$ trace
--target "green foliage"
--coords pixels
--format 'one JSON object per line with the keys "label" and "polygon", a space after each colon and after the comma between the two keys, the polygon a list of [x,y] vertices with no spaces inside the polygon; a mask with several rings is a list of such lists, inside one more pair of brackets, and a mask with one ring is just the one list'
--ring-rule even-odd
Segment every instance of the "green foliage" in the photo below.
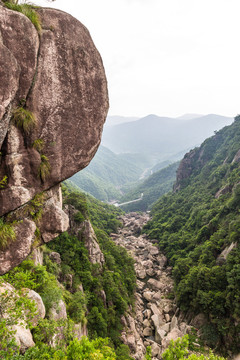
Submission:
{"label": "green foliage", "polygon": [[145,211],[151,208],[154,202],[162,196],[171,190],[176,177],[176,172],[179,162],[175,162],[177,163],[172,164],[167,167],[160,170],[150,176],[144,181],[139,185],[135,187],[129,192],[128,192],[120,199],[120,203],[130,201],[135,199],[140,198],[141,194],[143,194],[142,200],[135,203],[128,204],[122,206],[122,209],[126,211]]}
{"label": "green foliage", "polygon": [[[36,126],[37,124],[37,120],[34,114],[30,111],[22,107],[19,107],[13,111],[12,118],[14,123],[18,128],[22,129],[25,134],[29,134]],[[18,5],[16,6],[20,6],[22,5]]]}
{"label": "green foliage", "polygon": [[4,1],[5,6],[10,9],[15,11],[20,12],[30,19],[29,20],[33,23],[38,32],[41,32],[41,21],[39,16],[35,9],[38,8],[34,6],[29,4],[23,3],[25,4],[18,4],[18,1]]}
{"label": "green foliage", "polygon": [[152,358],[152,353],[151,348],[149,345],[146,349],[146,354],[145,359],[147,360],[151,360]]}
{"label": "green foliage", "polygon": [[187,335],[183,336],[185,337],[179,338],[175,341],[171,340],[169,345],[162,355],[163,360],[182,360],[188,358],[186,359],[197,360],[225,360],[224,358],[216,355],[211,352],[209,354],[193,353],[190,354],[189,347],[190,349],[189,336]]}
{"label": "green foliage", "polygon": [[36,313],[36,307],[34,302],[25,296],[24,290],[16,290],[7,286],[3,282],[1,278],[0,281],[1,290],[0,297],[0,359],[12,359],[13,354],[18,351],[18,347],[14,339],[15,330],[11,326],[24,324],[26,326],[31,327],[32,323],[31,322],[33,318]]}
{"label": "green foliage", "polygon": [[[108,234],[115,231],[120,223],[116,218],[117,215],[123,213],[119,209],[102,203],[91,197],[78,192],[72,192],[63,186],[64,198],[65,203],[73,205],[78,211],[75,216],[75,221],[79,222],[90,218],[93,225],[100,246],[105,258],[105,264],[101,270],[99,264],[91,264],[87,250],[84,244],[85,240],[83,234],[79,232],[78,237],[72,236],[67,233],[62,234],[48,245],[54,251],[60,253],[61,259],[60,281],[67,286],[66,281],[68,274],[74,274],[72,290],[73,294],[67,301],[67,307],[70,317],[76,322],[84,320],[86,304],[87,302],[88,313],[87,318],[89,335],[93,338],[97,336],[105,337],[109,336],[116,346],[120,344],[119,337],[122,326],[120,320],[121,317],[125,312],[129,304],[133,304],[133,296],[136,280],[133,261],[124,249],[115,245],[109,238]],[[78,290],[81,283],[86,295],[86,300]],[[106,302],[103,295],[103,290],[106,296]]]}
{"label": "green foliage", "polygon": [[58,304],[59,301],[62,297],[62,291],[59,287],[56,278],[46,270],[46,267],[39,265],[35,266],[32,260],[25,260],[17,267],[11,270],[3,276],[3,279],[13,285],[17,289],[28,288],[37,291],[41,296],[45,306],[47,313],[54,304]]}
{"label": "green foliage", "polygon": [[33,142],[32,147],[38,151],[40,153],[42,153],[42,151],[44,147],[45,143],[44,140],[40,139],[37,139]]}
{"label": "green foliage", "polygon": [[16,236],[13,224],[4,222],[3,218],[0,218],[0,250],[5,249],[8,245],[10,243],[16,239]]}
{"label": "green foliage", "polygon": [[98,338],[91,341],[85,337],[80,340],[74,339],[65,347],[58,348],[54,348],[48,345],[41,343],[34,347],[27,350],[24,355],[15,355],[10,359],[17,360],[76,360],[116,360],[116,355],[113,349],[108,345],[108,339],[104,339]]}
{"label": "green foliage", "polygon": [[[151,238],[158,239],[160,248],[166,255],[173,268],[173,274],[175,282],[175,292],[179,306],[184,311],[203,312],[208,319],[208,325],[202,333],[209,345],[224,347],[228,346],[233,351],[239,350],[239,328],[240,308],[239,304],[240,294],[239,272],[240,250],[240,188],[239,184],[240,170],[239,163],[232,161],[239,148],[240,138],[240,117],[237,117],[233,125],[224,128],[213,137],[205,141],[199,149],[195,149],[192,153],[188,169],[191,169],[191,174],[184,180],[180,180],[180,190],[162,197],[154,206],[152,210],[152,219],[145,227],[145,231]],[[219,254],[231,244],[235,246],[225,260]],[[216,195],[222,188],[222,195]]]}
{"label": "green foliage", "polygon": [[0,181],[0,190],[5,188],[7,185],[8,176],[6,174]]}
{"label": "green foliage", "polygon": [[41,162],[39,166],[39,173],[40,179],[41,179],[43,183],[50,174],[51,170],[51,166],[49,162],[49,160],[47,156],[43,154],[41,154]]}

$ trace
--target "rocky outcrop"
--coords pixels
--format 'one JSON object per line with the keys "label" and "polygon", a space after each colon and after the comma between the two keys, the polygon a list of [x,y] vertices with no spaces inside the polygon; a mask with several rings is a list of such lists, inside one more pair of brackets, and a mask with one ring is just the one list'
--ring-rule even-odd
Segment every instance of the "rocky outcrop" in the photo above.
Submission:
{"label": "rocky outcrop", "polygon": [[135,360],[143,360],[144,358],[147,346],[151,346],[152,350],[153,359],[161,359],[161,355],[168,346],[171,340],[175,340],[179,337],[183,336],[192,328],[184,321],[173,299],[173,281],[170,276],[171,272],[171,268],[167,266],[167,260],[165,256],[159,252],[157,246],[150,241],[145,235],[135,236],[136,230],[149,220],[149,215],[145,214],[129,213],[122,217],[123,224],[123,228],[119,230],[118,234],[112,234],[112,238],[115,243],[126,248],[133,257],[135,261],[135,269],[137,277],[137,284],[135,308],[135,313],[129,312],[129,314],[121,319],[125,329],[122,333],[122,339],[124,343],[130,347],[131,355]]}
{"label": "rocky outcrop", "polygon": [[17,321],[12,321],[12,316],[14,319],[14,314],[19,313],[19,309],[16,309],[16,302],[20,299],[18,294],[13,286],[7,283],[1,283],[0,288],[1,316],[6,319],[6,324],[9,331],[14,332],[14,336],[16,344],[19,348],[20,352],[23,353],[29,348],[34,346],[35,344],[30,330],[27,326],[25,319],[25,314],[23,314],[22,318]]}
{"label": "rocky outcrop", "polygon": [[79,240],[83,242],[85,246],[88,251],[89,259],[92,264],[99,264],[101,268],[104,265],[105,261],[104,255],[101,250],[95,233],[93,228],[89,219],[87,219],[79,223],[74,220],[74,215],[79,212],[71,205],[67,205],[65,208],[65,212],[67,213],[70,220],[69,228],[69,232],[73,235],[75,235]]}
{"label": "rocky outcrop", "polygon": [[[100,142],[103,124],[108,110],[108,98],[106,78],[101,58],[93,43],[88,31],[81,23],[70,15],[54,9],[37,9],[41,20],[42,30],[40,35],[29,19],[22,14],[8,9],[0,3],[0,49],[1,53],[0,66],[0,132],[0,181],[5,178],[6,182],[0,189],[0,216],[8,215],[7,219],[21,220],[21,224],[16,225],[16,241],[9,244],[8,249],[0,249],[0,275],[19,264],[36,246],[51,240],[68,227],[68,219],[62,210],[58,184],[75,173],[87,166],[94,155]],[[20,126],[16,127],[11,118],[12,112],[19,108],[28,110],[36,119],[33,126],[27,130]],[[42,193],[46,194],[42,208],[41,220],[38,224],[28,213],[24,218],[22,209],[31,206],[32,199]],[[36,229],[41,235],[36,242]]]}

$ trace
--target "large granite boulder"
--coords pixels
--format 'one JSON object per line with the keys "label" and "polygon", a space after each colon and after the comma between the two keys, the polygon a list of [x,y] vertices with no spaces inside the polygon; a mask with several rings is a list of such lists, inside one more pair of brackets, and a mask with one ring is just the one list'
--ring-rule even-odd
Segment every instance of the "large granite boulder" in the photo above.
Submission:
{"label": "large granite boulder", "polygon": [[[101,58],[86,27],[69,14],[53,9],[37,9],[41,20],[42,30],[40,35],[29,19],[22,14],[8,9],[0,1],[0,155],[0,181],[7,178],[7,184],[0,189],[0,215],[19,221],[14,212],[30,204],[35,195],[48,192],[43,208],[43,212],[40,225],[36,224],[42,236],[38,244],[49,241],[68,228],[68,220],[61,208],[61,201],[56,201],[59,192],[58,184],[89,164],[99,145],[103,126],[108,111],[108,100],[107,83]],[[6,249],[0,249],[0,258],[4,260],[0,267],[1,274],[20,263],[35,247],[35,236],[28,242],[15,262],[13,253],[25,240],[17,236],[15,244]],[[27,131],[16,126],[11,119],[12,114],[21,107],[28,110],[36,119],[35,125]],[[31,217],[26,216],[28,221],[33,221]],[[53,200],[49,195],[52,191]],[[24,221],[21,213],[21,221]]]}

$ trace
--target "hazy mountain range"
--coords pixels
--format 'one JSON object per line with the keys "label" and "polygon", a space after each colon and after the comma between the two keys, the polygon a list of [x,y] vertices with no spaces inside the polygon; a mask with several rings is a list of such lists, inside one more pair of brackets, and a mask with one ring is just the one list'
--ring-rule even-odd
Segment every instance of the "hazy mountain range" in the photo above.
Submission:
{"label": "hazy mountain range", "polygon": [[102,144],[111,150],[116,153],[142,153],[157,157],[160,160],[166,160],[175,154],[188,151],[191,148],[202,143],[207,138],[223,127],[232,123],[233,118],[212,114],[203,116],[194,114],[192,119],[185,115],[182,117],[176,118],[160,117],[156,115],[149,115],[143,118],[137,120],[119,124],[112,126],[106,126],[103,131]]}
{"label": "hazy mountain range", "polygon": [[[124,195],[124,199],[133,199],[133,194],[139,194],[141,187],[140,183],[152,174],[157,172],[183,157],[186,152],[198,145],[223,127],[232,123],[233,118],[212,114],[207,115],[191,114],[186,114],[177,118],[160,117],[156,115],[149,115],[140,119],[136,117],[109,116],[104,127],[102,142],[94,158],[88,167],[73,176],[70,180],[80,188],[103,201],[120,200]],[[172,178],[167,177],[168,184],[164,185],[163,175],[159,174],[154,177],[156,188],[169,190],[169,185],[174,182],[175,174],[174,170],[171,174]],[[153,193],[155,190],[151,192],[151,203],[154,198]],[[145,184],[145,189],[151,182],[151,180]],[[157,184],[158,179],[161,184]]]}

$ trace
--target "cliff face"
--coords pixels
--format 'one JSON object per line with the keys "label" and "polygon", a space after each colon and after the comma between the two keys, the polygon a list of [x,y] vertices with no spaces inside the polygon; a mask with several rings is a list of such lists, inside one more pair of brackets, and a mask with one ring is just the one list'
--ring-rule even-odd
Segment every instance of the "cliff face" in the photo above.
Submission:
{"label": "cliff face", "polygon": [[[95,153],[101,140],[101,135],[108,108],[107,82],[101,58],[92,41],[87,29],[73,17],[63,12],[52,9],[38,9],[43,31],[39,34],[29,19],[22,14],[5,8],[0,4],[0,158],[0,216],[4,216],[4,221],[13,223],[16,239],[0,250],[0,275],[21,262],[35,247],[54,238],[58,233],[68,228],[68,216],[62,211],[61,197],[59,183],[88,165]],[[25,124],[27,116],[30,117],[30,125]]]}

